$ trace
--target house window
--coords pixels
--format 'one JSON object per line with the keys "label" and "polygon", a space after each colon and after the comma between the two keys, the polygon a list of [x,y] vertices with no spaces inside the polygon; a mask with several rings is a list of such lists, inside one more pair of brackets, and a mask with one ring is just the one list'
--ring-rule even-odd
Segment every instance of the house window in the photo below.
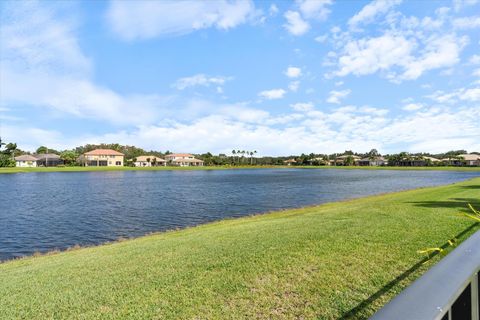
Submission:
{"label": "house window", "polygon": [[121,161],[116,161],[116,165],[119,166],[121,165]]}

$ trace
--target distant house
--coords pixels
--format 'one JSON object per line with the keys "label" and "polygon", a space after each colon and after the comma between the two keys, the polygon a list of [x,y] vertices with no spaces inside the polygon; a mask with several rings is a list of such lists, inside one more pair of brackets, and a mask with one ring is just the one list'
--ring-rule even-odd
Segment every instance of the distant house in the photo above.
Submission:
{"label": "distant house", "polygon": [[23,155],[15,157],[16,167],[48,167],[61,165],[64,163],[60,156],[56,154],[37,154],[33,155]]}
{"label": "distant house", "polygon": [[331,164],[329,160],[326,160],[322,158],[318,157],[317,158],[313,158],[308,160],[308,162],[312,165],[329,165]]}
{"label": "distant house", "polygon": [[480,155],[476,154],[460,154],[462,155],[457,156],[461,158],[464,165],[471,166],[480,166]]}
{"label": "distant house", "polygon": [[413,167],[421,166],[425,166],[438,163],[442,161],[436,158],[425,156],[417,156],[409,158],[405,158],[398,162],[399,167],[400,166],[415,166]]}
{"label": "distant house", "polygon": [[169,165],[170,164],[174,166],[179,166],[183,167],[188,166],[203,166],[204,162],[201,160],[195,158],[192,154],[182,153],[173,153],[168,155],[167,156],[166,154],[165,159]]}
{"label": "distant house", "polygon": [[462,160],[459,158],[454,157],[450,157],[448,158],[444,158],[440,160],[442,163],[446,165],[461,166],[463,165],[463,160]]}
{"label": "distant house", "polygon": [[288,166],[290,166],[295,164],[298,162],[294,159],[290,159],[283,161],[284,164]]}
{"label": "distant house", "polygon": [[37,160],[37,166],[41,166],[48,167],[62,165],[64,164],[64,162],[60,157],[59,155],[49,153],[51,154],[35,154],[34,156]]}
{"label": "distant house", "polygon": [[353,165],[358,165],[358,163],[361,159],[360,157],[353,155],[344,155],[337,157],[335,160],[335,164],[338,165],[347,165],[348,158],[350,158],[350,156],[353,160]]}
{"label": "distant house", "polygon": [[143,167],[162,166],[166,166],[166,160],[163,159],[159,157],[150,155],[144,155],[136,158],[136,160],[134,163],[135,167]]}
{"label": "distant house", "polygon": [[124,165],[124,154],[114,150],[110,149],[97,149],[85,153],[79,158],[79,162],[80,162],[85,166],[109,166],[115,167],[115,166],[119,167]]}
{"label": "distant house", "polygon": [[37,158],[31,155],[20,155],[22,156],[15,157],[16,166],[19,167],[37,167]]}
{"label": "distant house", "polygon": [[383,166],[388,164],[388,162],[384,157],[378,156],[380,157],[366,158],[365,158],[358,160],[358,165],[361,166]]}
{"label": "distant house", "polygon": [[441,162],[441,160],[433,157],[423,156],[424,161],[425,160],[427,165],[430,164],[437,164]]}

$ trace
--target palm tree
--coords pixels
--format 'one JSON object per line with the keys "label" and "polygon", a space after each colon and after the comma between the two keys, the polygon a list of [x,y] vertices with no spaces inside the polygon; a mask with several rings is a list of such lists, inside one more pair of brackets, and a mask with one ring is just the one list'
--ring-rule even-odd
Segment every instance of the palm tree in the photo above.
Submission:
{"label": "palm tree", "polygon": [[254,149],[253,154],[257,154],[257,151],[255,150]]}
{"label": "palm tree", "polygon": [[149,165],[151,160],[151,159],[148,157],[146,160]]}
{"label": "palm tree", "polygon": [[235,160],[236,150],[232,150],[233,160],[233,164],[235,164]]}
{"label": "palm tree", "polygon": [[377,159],[380,155],[376,149],[372,149],[368,154],[368,156],[369,162],[373,162],[373,161],[377,160]]}
{"label": "palm tree", "polygon": [[345,157],[344,164],[345,166],[349,166],[354,164],[354,159],[352,155],[349,155],[349,157],[348,155],[346,159]]}

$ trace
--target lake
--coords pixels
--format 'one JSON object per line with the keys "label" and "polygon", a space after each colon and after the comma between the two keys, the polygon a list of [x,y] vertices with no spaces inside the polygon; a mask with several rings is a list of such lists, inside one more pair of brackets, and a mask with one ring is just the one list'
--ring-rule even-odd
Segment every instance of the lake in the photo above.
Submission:
{"label": "lake", "polygon": [[140,236],[150,232],[181,228],[232,217],[236,217],[275,210],[305,206],[375,194],[451,183],[479,176],[479,172],[379,170],[273,169],[247,169],[243,170],[159,171],[68,172],[5,174],[0,175],[0,261],[40,252],[63,249],[76,245],[92,245],[123,238]]}

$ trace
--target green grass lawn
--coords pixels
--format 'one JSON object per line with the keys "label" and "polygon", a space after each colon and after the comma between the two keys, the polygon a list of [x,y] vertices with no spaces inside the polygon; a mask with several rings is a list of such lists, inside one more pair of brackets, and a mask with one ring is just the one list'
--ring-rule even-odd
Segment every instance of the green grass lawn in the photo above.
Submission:
{"label": "green grass lawn", "polygon": [[22,168],[18,167],[8,168],[0,168],[0,174],[5,173],[17,173],[40,172],[71,172],[94,171],[152,171],[175,170],[215,170],[238,169],[254,169],[277,168],[317,169],[342,169],[383,170],[429,170],[452,171],[480,171],[480,167],[396,167],[352,166],[270,166],[255,166],[244,165],[240,166],[214,166],[192,167],[174,167],[170,166],[164,167],[50,167]]}
{"label": "green grass lawn", "polygon": [[468,202],[480,208],[480,177],[469,181],[446,186],[420,189],[249,217],[222,221],[183,230],[168,232],[101,246],[12,261],[0,264],[0,314],[2,319],[318,319],[366,319],[397,293],[439,260],[438,256],[425,263],[424,257],[416,252],[421,248],[442,246],[448,239],[458,235],[458,241],[464,240],[478,228],[472,221],[462,216]]}

